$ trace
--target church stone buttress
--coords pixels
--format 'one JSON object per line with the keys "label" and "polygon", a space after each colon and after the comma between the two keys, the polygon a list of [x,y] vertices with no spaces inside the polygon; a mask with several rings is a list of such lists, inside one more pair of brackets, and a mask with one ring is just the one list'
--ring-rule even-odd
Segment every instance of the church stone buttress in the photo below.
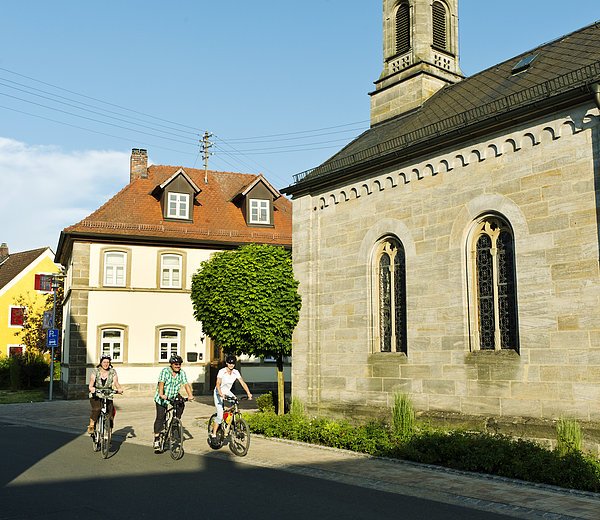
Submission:
{"label": "church stone buttress", "polygon": [[444,86],[460,81],[463,77],[459,67],[458,44],[458,0],[383,0],[383,70],[379,78],[375,83],[375,91],[371,93],[371,126],[421,106],[423,102]]}

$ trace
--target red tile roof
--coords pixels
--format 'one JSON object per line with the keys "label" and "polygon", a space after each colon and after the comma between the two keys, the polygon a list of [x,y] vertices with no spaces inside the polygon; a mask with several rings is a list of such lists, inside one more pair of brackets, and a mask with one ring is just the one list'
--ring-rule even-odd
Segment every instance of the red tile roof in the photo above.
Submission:
{"label": "red tile roof", "polygon": [[[57,259],[61,256],[65,235],[97,235],[127,238],[148,238],[167,241],[184,239],[193,242],[241,244],[246,243],[261,243],[291,246],[292,234],[292,213],[291,202],[283,196],[274,201],[274,227],[252,227],[247,225],[241,209],[231,200],[257,179],[258,175],[227,172],[208,171],[206,184],[204,170],[174,166],[152,166],[148,167],[148,178],[135,179],[93,213],[78,223],[63,230],[57,253]],[[164,220],[160,203],[151,193],[157,187],[181,168],[202,191],[195,198],[192,222]]]}

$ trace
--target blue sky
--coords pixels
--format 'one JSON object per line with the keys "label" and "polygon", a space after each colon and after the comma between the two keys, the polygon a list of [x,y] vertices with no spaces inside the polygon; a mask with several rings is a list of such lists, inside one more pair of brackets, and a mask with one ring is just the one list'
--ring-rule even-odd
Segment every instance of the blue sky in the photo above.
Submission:
{"label": "blue sky", "polygon": [[[292,183],[292,175],[317,165],[369,126],[369,93],[382,68],[382,3],[378,0],[306,0],[301,3],[277,0],[214,2],[198,0],[96,0],[24,0],[3,3],[0,21],[0,171],[0,242],[7,242],[12,252],[47,245],[55,249],[61,229],[82,219],[127,183],[130,148],[147,148],[152,163],[202,167],[197,141],[205,130],[214,134],[210,169],[265,174],[278,189]],[[600,19],[599,0],[503,0],[459,0],[460,64],[467,76]]]}

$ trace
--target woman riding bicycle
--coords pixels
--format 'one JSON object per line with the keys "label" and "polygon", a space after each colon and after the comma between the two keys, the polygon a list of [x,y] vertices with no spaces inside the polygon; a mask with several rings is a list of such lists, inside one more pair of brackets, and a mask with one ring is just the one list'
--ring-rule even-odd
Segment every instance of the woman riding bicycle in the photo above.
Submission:
{"label": "woman riding bicycle", "polygon": [[[181,368],[183,360],[180,355],[172,355],[169,361],[170,367],[163,368],[160,373],[154,398],[156,410],[156,417],[154,423],[154,441],[153,446],[155,451],[160,452],[160,433],[164,426],[167,410],[169,400],[177,397],[182,386],[184,387],[188,396],[188,400],[193,400],[192,390],[185,373]],[[185,404],[183,402],[175,409],[176,417],[181,418]]]}
{"label": "woman riding bicycle", "polygon": [[[92,434],[94,431],[95,424],[98,419],[102,405],[102,399],[97,395],[107,390],[113,390],[113,385],[117,392],[122,394],[123,390],[118,380],[117,372],[112,366],[111,361],[111,357],[107,355],[103,355],[100,359],[100,363],[96,367],[91,373],[88,387],[90,394],[91,411],[89,424],[87,428],[87,433]],[[111,396],[107,396],[108,400],[108,411],[109,417],[113,417],[113,405]]]}
{"label": "woman riding bicycle", "polygon": [[252,395],[247,385],[243,379],[239,371],[235,369],[236,357],[229,354],[226,358],[226,366],[220,369],[217,375],[216,384],[214,391],[214,401],[217,412],[217,416],[216,420],[213,424],[213,430],[210,436],[215,437],[219,426],[223,419],[223,400],[224,396],[233,396],[231,389],[234,382],[238,380],[243,388],[247,392],[248,399],[252,399]]}

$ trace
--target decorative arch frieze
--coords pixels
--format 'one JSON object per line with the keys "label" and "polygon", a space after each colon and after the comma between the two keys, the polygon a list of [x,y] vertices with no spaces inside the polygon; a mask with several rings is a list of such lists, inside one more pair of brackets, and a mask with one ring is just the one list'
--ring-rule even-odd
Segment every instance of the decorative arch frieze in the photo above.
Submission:
{"label": "decorative arch frieze", "polygon": [[401,170],[392,174],[388,171],[380,177],[334,192],[318,197],[318,204],[313,208],[322,210],[330,206],[355,199],[408,184],[412,180],[419,181],[426,177],[446,173],[458,169],[467,167],[472,164],[500,157],[505,154],[516,153],[524,149],[528,149],[543,142],[548,142],[578,133],[588,127],[598,125],[600,118],[597,114],[585,110],[574,118],[582,124],[576,123],[570,115],[562,120],[555,121],[550,124],[541,125],[532,130],[529,129],[520,134],[513,134],[509,137],[501,136],[494,140],[480,143],[477,147],[455,152],[450,156],[439,158],[435,161],[419,164],[408,170]]}
{"label": "decorative arch frieze", "polygon": [[435,176],[437,173],[432,164],[427,164],[424,168],[424,175]]}
{"label": "decorative arch frieze", "polygon": [[517,145],[516,141],[510,138],[505,140],[502,146],[502,149],[503,153],[512,153],[517,151],[520,149]]}
{"label": "decorative arch frieze", "polygon": [[476,149],[472,149],[470,153],[469,158],[469,162],[472,163],[476,163],[481,162],[485,159],[485,155],[480,152],[480,151]]}
{"label": "decorative arch frieze", "polygon": [[464,156],[459,154],[454,159],[454,163],[453,161],[454,168],[459,168],[467,166],[469,163],[468,161]]}
{"label": "decorative arch frieze", "polygon": [[540,139],[532,133],[530,132],[529,132],[524,134],[521,140],[521,144],[520,148],[531,148],[539,144],[540,143]]}

